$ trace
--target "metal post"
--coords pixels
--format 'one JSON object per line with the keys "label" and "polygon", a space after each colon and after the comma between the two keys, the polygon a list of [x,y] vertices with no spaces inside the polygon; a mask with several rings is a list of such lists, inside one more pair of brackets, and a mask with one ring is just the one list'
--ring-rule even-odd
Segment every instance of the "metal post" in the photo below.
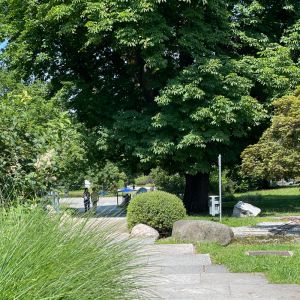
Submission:
{"label": "metal post", "polygon": [[220,153],[218,157],[219,174],[219,203],[220,213],[219,215],[220,219],[220,223],[222,220],[222,167],[221,162],[222,158]]}

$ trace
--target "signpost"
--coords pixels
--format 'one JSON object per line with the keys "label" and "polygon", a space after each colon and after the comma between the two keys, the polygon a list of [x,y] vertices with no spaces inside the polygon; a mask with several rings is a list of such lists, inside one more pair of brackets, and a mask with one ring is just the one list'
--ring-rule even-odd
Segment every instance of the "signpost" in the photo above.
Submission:
{"label": "signpost", "polygon": [[220,223],[222,220],[222,159],[221,154],[219,154],[218,159],[219,175],[219,203],[220,215],[219,213]]}

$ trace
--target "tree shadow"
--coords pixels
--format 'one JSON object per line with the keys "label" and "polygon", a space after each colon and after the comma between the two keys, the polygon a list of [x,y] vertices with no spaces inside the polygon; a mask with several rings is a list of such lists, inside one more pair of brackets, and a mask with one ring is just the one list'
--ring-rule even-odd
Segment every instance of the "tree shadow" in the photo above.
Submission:
{"label": "tree shadow", "polygon": [[300,214],[300,196],[294,195],[264,195],[259,194],[255,195],[244,195],[237,197],[235,201],[229,200],[231,201],[224,201],[223,208],[224,206],[224,212],[228,213],[233,210],[234,205],[239,201],[243,201],[258,207],[262,210],[260,216],[270,216],[274,215],[278,213],[283,213]]}
{"label": "tree shadow", "polygon": [[81,217],[84,218],[88,217],[99,218],[113,218],[126,217],[126,208],[122,207],[123,206],[111,205],[104,205],[100,206],[97,206],[96,210],[91,207],[86,213],[83,207],[75,208],[69,207],[71,208],[67,208],[67,211],[71,211],[71,214],[77,217]]}

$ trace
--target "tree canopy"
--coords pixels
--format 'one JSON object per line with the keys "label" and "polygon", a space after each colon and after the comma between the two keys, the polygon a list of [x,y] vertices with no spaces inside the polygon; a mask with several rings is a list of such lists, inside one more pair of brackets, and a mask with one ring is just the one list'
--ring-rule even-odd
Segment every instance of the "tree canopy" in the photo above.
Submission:
{"label": "tree canopy", "polygon": [[[171,172],[194,176],[208,173],[216,162],[217,154],[222,153],[225,163],[230,164],[239,159],[240,152],[250,143],[256,142],[268,123],[267,113],[272,110],[270,104],[273,99],[280,97],[300,83],[299,54],[299,30],[300,1],[284,0],[275,1],[267,0],[256,1],[250,0],[237,1],[159,0],[115,0],[25,1],[0,0],[2,25],[0,29],[1,37],[9,42],[1,57],[4,65],[28,83],[37,79],[50,82],[53,95],[63,88],[65,103],[90,130],[94,139],[94,148],[99,150],[93,157],[104,156],[108,159],[118,160],[131,166],[142,166],[149,169],[158,165]],[[185,194],[195,194],[192,198],[186,197],[184,202],[207,202],[207,189],[201,193],[187,189]],[[208,209],[206,205],[187,207],[196,211]]]}
{"label": "tree canopy", "polygon": [[245,175],[253,177],[274,180],[294,178],[300,175],[300,89],[298,88],[294,94],[288,95],[274,101],[273,105],[275,109],[273,119],[272,117],[271,125],[263,134],[258,143],[250,146],[245,149],[242,154],[242,169]]}
{"label": "tree canopy", "polygon": [[60,102],[59,94],[49,98],[47,87],[43,84],[38,82],[32,85],[28,86],[15,84],[12,86],[6,85],[7,90],[1,89],[0,104],[0,170],[1,200],[6,199],[11,200],[16,194],[30,197],[34,194],[63,183],[67,183],[76,178],[75,170],[78,170],[84,160],[85,150],[84,142],[78,126],[71,117],[64,109]]}

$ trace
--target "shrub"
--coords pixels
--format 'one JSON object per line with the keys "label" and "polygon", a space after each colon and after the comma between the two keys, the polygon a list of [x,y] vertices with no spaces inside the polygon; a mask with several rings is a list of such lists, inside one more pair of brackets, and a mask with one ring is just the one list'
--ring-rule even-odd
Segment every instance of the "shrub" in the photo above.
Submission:
{"label": "shrub", "polygon": [[154,191],[141,194],[136,196],[130,203],[127,210],[127,219],[129,228],[131,228],[137,224],[142,223],[150,226],[156,229],[162,234],[166,234],[170,232],[175,221],[182,219],[186,216],[186,211],[182,202],[178,197],[169,193],[160,191]]}
{"label": "shrub", "polygon": [[153,183],[153,179],[149,176],[143,175],[138,177],[134,180],[134,181],[136,185],[141,186],[148,185],[146,184],[151,184]]}
{"label": "shrub", "polygon": [[69,217],[60,218],[53,215],[47,215],[41,210],[37,209],[33,210],[21,208],[11,209],[0,213],[0,230],[1,234],[0,253],[0,299],[21,299],[25,300],[44,299],[86,300],[91,299],[137,299],[136,291],[139,274],[137,276],[138,266],[136,259],[136,246],[129,240],[121,240],[115,230],[104,221],[96,227],[90,225],[90,221],[76,221]]}

